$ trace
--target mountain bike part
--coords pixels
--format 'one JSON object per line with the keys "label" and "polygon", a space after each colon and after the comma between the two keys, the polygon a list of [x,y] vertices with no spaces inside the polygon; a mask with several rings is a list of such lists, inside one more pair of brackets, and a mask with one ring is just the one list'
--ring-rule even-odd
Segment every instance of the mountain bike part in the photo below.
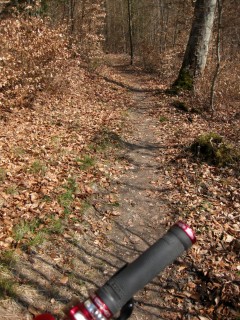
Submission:
{"label": "mountain bike part", "polygon": [[[167,266],[169,265],[186,250],[190,248],[195,243],[196,238],[192,229],[186,224],[182,222],[178,222],[169,229],[168,232],[145,251],[134,261],[121,269],[110,278],[106,283],[84,302],[76,305],[67,312],[67,316],[65,320],[107,320],[111,318],[120,311],[120,318],[122,312],[135,293],[141,289],[148,283]],[[35,320],[54,320],[54,318],[35,318]],[[127,315],[130,316],[131,312]],[[124,312],[122,314],[124,317]]]}

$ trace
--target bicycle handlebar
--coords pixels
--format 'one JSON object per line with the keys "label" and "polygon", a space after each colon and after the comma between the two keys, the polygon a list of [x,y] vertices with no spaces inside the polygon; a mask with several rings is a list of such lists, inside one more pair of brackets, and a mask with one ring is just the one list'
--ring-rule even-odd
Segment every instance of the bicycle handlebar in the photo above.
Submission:
{"label": "bicycle handlebar", "polygon": [[[143,288],[148,283],[167,266],[170,264],[186,250],[190,248],[195,243],[196,239],[192,229],[186,224],[182,222],[178,222],[169,229],[167,233],[144,252],[134,261],[111,277],[96,293],[83,303],[78,304],[68,312],[66,320],[93,320],[97,319],[104,320],[109,319],[123,308],[136,292]],[[35,320],[56,320],[51,315],[45,314],[35,318]]]}
{"label": "bicycle handlebar", "polygon": [[173,226],[165,235],[149,248],[132,263],[130,264],[123,270],[113,277],[101,288],[96,292],[97,296],[105,303],[113,314],[120,310],[121,308],[134,294],[148,283],[167,266],[170,264],[179,256],[192,245],[194,238],[191,239],[187,233],[181,227],[187,228],[181,222],[181,226],[178,224]]}

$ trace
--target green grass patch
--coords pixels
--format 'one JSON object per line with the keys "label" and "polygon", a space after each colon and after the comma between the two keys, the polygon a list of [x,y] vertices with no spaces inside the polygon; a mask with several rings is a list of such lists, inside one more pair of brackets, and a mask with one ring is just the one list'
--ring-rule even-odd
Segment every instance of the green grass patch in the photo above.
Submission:
{"label": "green grass patch", "polygon": [[36,234],[32,234],[31,238],[28,240],[27,245],[31,247],[33,246],[37,246],[42,244],[45,241],[46,237],[46,232],[42,231],[38,231]]}
{"label": "green grass patch", "polygon": [[30,234],[31,229],[29,224],[25,222],[23,222],[17,225],[13,228],[13,238],[18,242],[22,240],[29,232]]}
{"label": "green grass patch", "polygon": [[13,152],[16,157],[20,157],[26,154],[27,152],[21,147],[17,147],[15,148],[14,148],[12,152]]}
{"label": "green grass patch", "polygon": [[0,168],[0,183],[4,182],[6,178],[7,174],[6,170],[4,168]]}
{"label": "green grass patch", "polygon": [[164,116],[160,116],[159,121],[159,122],[164,123],[162,122],[167,122],[168,120],[168,118]]}
{"label": "green grass patch", "polygon": [[46,173],[47,169],[47,168],[44,163],[38,160],[37,160],[35,161],[34,161],[31,165],[29,169],[29,172],[33,174],[39,174],[44,175]]}
{"label": "green grass patch", "polygon": [[[13,237],[15,241],[23,245],[23,248],[33,247],[41,245],[44,241],[48,239],[48,235],[53,234],[60,234],[64,229],[64,219],[55,218],[55,216],[51,216],[47,221],[43,221],[40,219],[35,219],[31,221],[22,222],[13,228]],[[1,264],[1,258],[0,260],[0,266]]]}
{"label": "green grass patch", "polygon": [[77,190],[77,184],[75,179],[71,177],[67,179],[67,183],[63,185],[63,188],[67,190],[68,191],[72,191],[70,192],[75,193]]}
{"label": "green grass patch", "polygon": [[11,275],[10,270],[16,265],[17,261],[15,254],[13,250],[7,250],[0,253],[0,299],[2,299],[8,296],[9,297],[14,297],[16,294],[15,290],[16,282],[12,279]]}
{"label": "green grass patch", "polygon": [[59,136],[52,136],[50,139],[51,143],[53,146],[53,147],[57,148],[61,146],[61,137]]}
{"label": "green grass patch", "polygon": [[59,234],[63,232],[64,228],[63,220],[61,219],[59,219],[55,220],[55,217],[52,217],[51,221],[48,225],[46,230],[48,233]]}
{"label": "green grass patch", "polygon": [[25,221],[18,224],[13,228],[13,237],[17,242],[21,241],[25,238],[30,238],[32,234],[34,234],[42,223],[43,222],[39,219],[34,219],[31,221]]}
{"label": "green grass patch", "polygon": [[77,184],[75,179],[71,177],[67,179],[67,181],[63,186],[63,187],[65,190],[65,192],[64,192],[58,196],[58,201],[60,205],[64,208],[64,212],[67,216],[68,215],[71,213],[71,207],[75,197],[75,194],[77,190]]}
{"label": "green grass patch", "polygon": [[9,297],[15,297],[16,295],[15,286],[16,288],[16,282],[11,279],[11,278],[0,275],[0,299],[2,299],[8,296]]}
{"label": "green grass patch", "polygon": [[19,194],[18,193],[18,189],[17,185],[12,185],[10,186],[5,189],[5,193],[11,195]]}
{"label": "green grass patch", "polygon": [[5,250],[7,251],[3,251],[0,256],[0,270],[6,268],[8,269],[15,266],[17,261],[16,258],[15,252],[12,250]]}
{"label": "green grass patch", "polygon": [[44,195],[41,200],[43,202],[49,203],[52,202],[52,198],[48,195]]}
{"label": "green grass patch", "polygon": [[65,190],[67,191],[59,195],[58,200],[59,204],[63,207],[64,207],[64,210],[66,214],[70,213],[70,208],[74,199],[74,194],[69,190]]}
{"label": "green grass patch", "polygon": [[84,157],[80,159],[81,158],[76,158],[76,162],[78,163],[80,169],[83,170],[87,170],[95,165],[95,161],[91,156],[87,155],[84,156]]}

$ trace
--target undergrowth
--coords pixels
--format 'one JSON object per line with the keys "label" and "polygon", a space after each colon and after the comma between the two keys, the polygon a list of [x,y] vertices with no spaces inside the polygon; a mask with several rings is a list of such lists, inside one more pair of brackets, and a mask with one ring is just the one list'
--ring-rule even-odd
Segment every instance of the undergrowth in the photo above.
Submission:
{"label": "undergrowth", "polygon": [[237,165],[240,161],[240,151],[231,144],[226,142],[223,137],[216,133],[212,132],[200,135],[193,143],[190,148],[194,155],[207,162],[218,166],[222,167],[230,165]]}

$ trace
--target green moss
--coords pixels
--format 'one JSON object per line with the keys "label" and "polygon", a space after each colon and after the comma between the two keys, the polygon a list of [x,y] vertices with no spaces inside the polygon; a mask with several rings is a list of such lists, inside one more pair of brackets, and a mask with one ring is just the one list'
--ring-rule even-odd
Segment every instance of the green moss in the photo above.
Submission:
{"label": "green moss", "polygon": [[224,166],[238,163],[240,159],[240,151],[232,146],[231,144],[226,143],[222,137],[216,133],[211,132],[206,134],[200,135],[193,143],[190,148],[194,155],[211,164],[220,166]]}
{"label": "green moss", "polygon": [[185,69],[181,69],[178,77],[176,81],[173,83],[172,88],[175,92],[180,92],[178,91],[185,90],[192,91],[194,88],[193,77],[190,73],[189,70]]}

